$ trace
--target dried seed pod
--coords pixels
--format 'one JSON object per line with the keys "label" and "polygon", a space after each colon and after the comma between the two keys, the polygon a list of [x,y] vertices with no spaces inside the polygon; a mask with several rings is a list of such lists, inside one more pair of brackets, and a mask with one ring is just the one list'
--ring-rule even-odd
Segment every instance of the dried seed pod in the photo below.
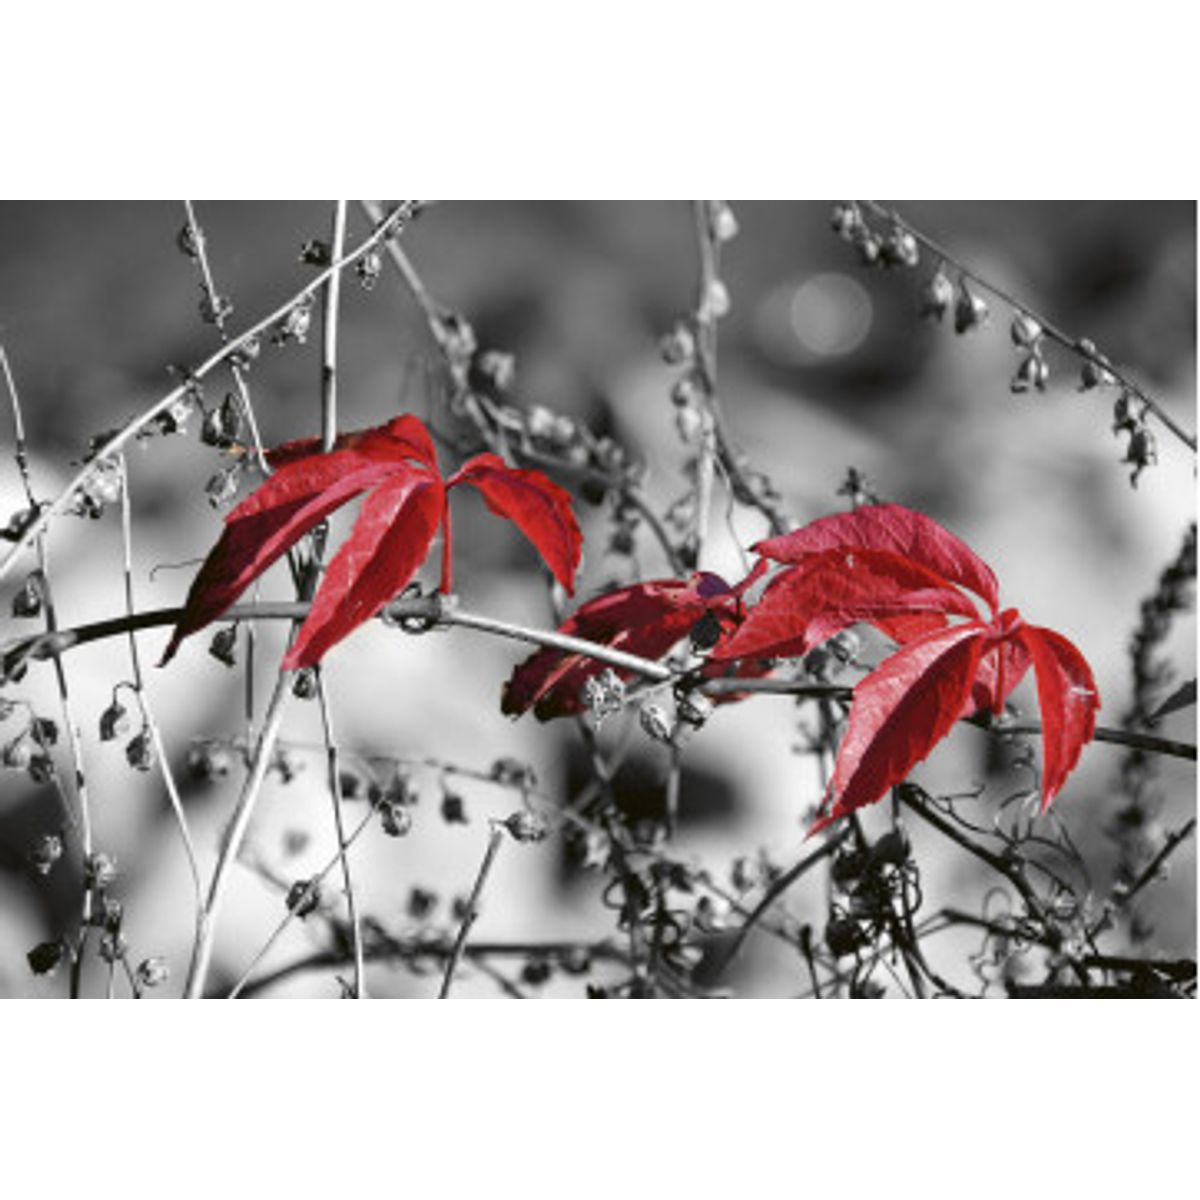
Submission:
{"label": "dried seed pod", "polygon": [[446,790],[443,795],[440,807],[440,812],[443,819],[447,824],[469,824],[469,819],[463,797],[457,793]]}
{"label": "dried seed pod", "polygon": [[955,306],[955,332],[960,335],[978,327],[986,320],[989,314],[988,306],[982,298],[971,291],[964,276],[959,282],[959,291]]}
{"label": "dried seed pod", "polygon": [[104,852],[93,852],[85,862],[85,883],[91,890],[102,893],[108,889],[115,880],[118,873],[116,860],[113,856]]}
{"label": "dried seed pod", "polygon": [[671,742],[673,731],[671,723],[664,709],[656,704],[645,704],[640,710],[639,716],[642,729],[651,739],[660,742],[667,743]]}
{"label": "dried seed pod", "polygon": [[1157,463],[1157,444],[1153,431],[1144,425],[1132,432],[1127,454],[1123,462],[1135,464],[1130,477],[1131,484],[1136,487],[1140,475],[1144,469]]}
{"label": "dried seed pod", "polygon": [[147,730],[143,729],[126,745],[125,752],[127,761],[133,769],[143,772],[149,771],[152,767],[155,760],[152,740]]}
{"label": "dried seed pod", "polygon": [[1016,394],[1028,392],[1032,387],[1044,392],[1049,373],[1047,364],[1040,354],[1036,351],[1024,357],[1010,384],[1010,390]]}
{"label": "dried seed pod", "polygon": [[919,245],[912,233],[896,225],[881,245],[881,260],[884,266],[893,267],[909,268],[917,266],[920,258]]}
{"label": "dried seed pod", "polygon": [[330,247],[328,243],[319,239],[310,239],[302,244],[298,260],[303,264],[319,268],[329,266],[332,261]]}
{"label": "dried seed pod", "polygon": [[42,610],[43,602],[42,588],[39,574],[35,572],[27,576],[18,591],[14,594],[11,605],[11,613],[14,618],[30,618],[38,616]]}
{"label": "dried seed pod", "polygon": [[213,475],[206,484],[205,491],[210,506],[216,511],[228,506],[236,496],[241,464],[235,463]]}
{"label": "dried seed pod", "polygon": [[691,360],[695,354],[695,338],[689,326],[679,321],[670,332],[662,337],[659,343],[659,353],[664,362],[670,365],[679,365]]}
{"label": "dried seed pod", "polygon": [[954,300],[954,287],[941,266],[922,288],[920,296],[919,315],[924,318],[932,317],[940,322]]}
{"label": "dried seed pod", "polygon": [[187,766],[190,774],[195,778],[206,781],[222,778],[228,775],[233,765],[233,755],[227,746],[217,742],[203,742],[190,746],[187,757]]}
{"label": "dried seed pod", "polygon": [[361,287],[366,291],[372,291],[382,272],[383,260],[381,255],[376,249],[370,249],[355,263],[355,272]]}
{"label": "dried seed pod", "polygon": [[839,202],[832,210],[831,224],[834,232],[846,241],[853,240],[863,225],[862,213],[853,202]]}
{"label": "dried seed pod", "polygon": [[37,874],[44,876],[48,875],[56,863],[61,859],[64,849],[61,837],[55,834],[43,834],[30,854],[30,862]]}
{"label": "dried seed pod", "polygon": [[165,958],[155,956],[147,958],[141,961],[136,968],[136,977],[141,986],[150,989],[156,988],[167,982],[170,977],[169,966]]}
{"label": "dried seed pod", "polygon": [[380,803],[380,822],[383,830],[389,837],[402,837],[407,835],[412,827],[412,817],[409,809],[405,806],[392,801],[385,800]]}
{"label": "dried seed pod", "polygon": [[1018,311],[1014,314],[1010,328],[1010,336],[1015,346],[1022,348],[1031,348],[1043,335],[1043,328],[1036,320],[1026,313]]}
{"label": "dried seed pod", "polygon": [[295,697],[302,700],[311,700],[318,695],[318,677],[314,668],[309,667],[296,670],[292,685],[292,692]]}
{"label": "dried seed pod", "polygon": [[727,242],[736,237],[739,231],[739,225],[733,212],[727,202],[718,200],[710,203],[710,223],[715,239],[720,242]]}
{"label": "dried seed pod", "polygon": [[111,741],[128,733],[131,726],[128,711],[115,698],[101,715],[99,723],[99,736],[102,741]]}
{"label": "dried seed pod", "polygon": [[235,667],[237,660],[236,656],[237,624],[219,628],[211,639],[208,648],[209,654],[228,667]]}
{"label": "dried seed pod", "polygon": [[62,941],[40,943],[27,953],[27,961],[32,972],[36,975],[47,975],[52,973],[62,961],[67,953],[67,949]]}
{"label": "dried seed pod", "polygon": [[501,823],[514,840],[524,843],[534,843],[543,841],[549,835],[549,826],[542,817],[528,810],[521,809],[513,813]]}
{"label": "dried seed pod", "polygon": [[307,880],[297,880],[290,887],[286,897],[286,907],[300,919],[304,919],[318,908],[321,898],[319,882],[315,878]]}

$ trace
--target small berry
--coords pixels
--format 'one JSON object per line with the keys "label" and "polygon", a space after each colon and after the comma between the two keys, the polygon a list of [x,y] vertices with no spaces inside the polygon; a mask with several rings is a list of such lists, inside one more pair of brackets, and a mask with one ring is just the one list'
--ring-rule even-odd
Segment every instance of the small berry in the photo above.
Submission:
{"label": "small berry", "polygon": [[89,889],[101,893],[107,890],[116,879],[118,872],[116,861],[113,856],[104,852],[93,852],[85,862],[85,880]]}
{"label": "small berry", "polygon": [[1140,475],[1144,469],[1157,463],[1157,444],[1153,431],[1143,425],[1132,433],[1126,457],[1123,461],[1134,464],[1135,468],[1130,477],[1131,484],[1136,487]]}
{"label": "small berry", "polygon": [[150,770],[154,763],[154,754],[153,743],[147,730],[143,729],[127,745],[125,749],[126,758],[130,766],[139,771],[146,772]]}
{"label": "small berry", "polygon": [[318,679],[315,669],[310,667],[297,670],[292,683],[292,692],[295,697],[302,700],[311,700],[318,695]]}
{"label": "small berry", "polygon": [[940,267],[937,272],[928,280],[922,289],[920,297],[919,313],[921,317],[933,317],[940,322],[954,300],[954,291],[952,283]]}
{"label": "small berry", "polygon": [[833,207],[831,223],[833,230],[837,235],[845,240],[852,240],[863,225],[861,213],[857,206],[852,203],[840,202]]}
{"label": "small berry", "polygon": [[318,239],[311,239],[302,244],[298,260],[305,265],[321,268],[328,266],[332,261],[330,247],[328,243]]}
{"label": "small berry", "polygon": [[27,953],[27,961],[32,972],[37,975],[47,975],[53,973],[66,955],[66,946],[60,941],[40,943]]}
{"label": "small berry", "polygon": [[522,809],[513,813],[501,823],[514,840],[523,843],[534,843],[543,841],[549,835],[549,827],[546,821],[536,813]]}
{"label": "small berry", "polygon": [[176,245],[179,251],[189,258],[195,260],[199,258],[199,246],[203,241],[203,233],[199,226],[194,226],[190,223],[185,223],[180,229],[176,237]]}
{"label": "small berry", "polygon": [[670,365],[679,365],[691,360],[695,354],[695,340],[691,329],[681,321],[659,341],[659,353],[664,362]]}
{"label": "small berry", "polygon": [[407,902],[407,912],[412,919],[420,921],[427,919],[437,906],[438,898],[436,893],[428,889],[415,885],[410,891]]}
{"label": "small berry", "polygon": [[382,272],[383,262],[382,257],[376,249],[370,249],[355,263],[355,272],[361,287],[366,291],[372,291]]}
{"label": "small berry", "polygon": [[739,225],[733,212],[726,201],[712,201],[710,208],[710,221],[714,237],[720,242],[727,242],[736,237],[739,231]]}
{"label": "small berry", "polygon": [[448,824],[469,824],[469,819],[466,810],[465,803],[461,795],[448,791],[443,794],[440,809],[442,818]]}
{"label": "small berry", "polygon": [[539,957],[527,959],[522,969],[521,974],[521,981],[530,986],[540,986],[544,984],[552,977],[552,965],[548,959]]}
{"label": "small berry", "polygon": [[30,855],[31,863],[35,871],[42,876],[48,875],[63,854],[63,844],[60,836],[53,834],[43,834]]}
{"label": "small berry", "polygon": [[642,729],[652,740],[665,743],[669,743],[672,739],[673,729],[664,709],[656,704],[647,704],[642,706],[639,716]]}
{"label": "small berry", "polygon": [[515,356],[507,352],[491,349],[477,355],[472,365],[472,382],[486,389],[490,394],[498,396],[508,393],[514,384],[516,375],[516,363]]}
{"label": "small berry", "polygon": [[123,736],[129,731],[131,724],[127,710],[115,698],[101,715],[99,725],[99,736],[102,741],[111,741]]}
{"label": "small berry", "polygon": [[908,268],[917,266],[920,258],[918,242],[912,234],[903,228],[895,227],[881,246],[881,260],[884,266]]}
{"label": "small berry", "polygon": [[236,463],[213,475],[206,484],[205,491],[210,506],[215,510],[219,510],[228,506],[236,496],[240,471],[240,465]]}
{"label": "small berry", "polygon": [[11,613],[14,618],[30,618],[38,616],[42,609],[42,590],[39,575],[35,572],[26,577],[20,588],[13,597],[11,605]]}
{"label": "small berry", "polygon": [[320,902],[320,887],[316,878],[308,880],[297,880],[290,887],[286,897],[286,905],[289,911],[293,912],[298,918],[303,919],[315,911]]}
{"label": "small berry", "polygon": [[965,278],[960,278],[959,292],[955,307],[955,333],[962,334],[978,327],[987,319],[989,312],[986,302],[979,296],[971,292]]}
{"label": "small berry", "polygon": [[380,822],[383,830],[389,837],[404,837],[409,833],[412,827],[412,817],[408,807],[390,800],[383,800],[380,804]]}
{"label": "small berry", "polygon": [[1010,336],[1014,345],[1020,348],[1032,347],[1043,336],[1043,330],[1041,326],[1034,318],[1023,312],[1015,312],[1010,328]]}
{"label": "small berry", "polygon": [[167,982],[170,976],[169,966],[165,958],[159,957],[150,957],[139,963],[136,969],[136,977],[141,986],[151,989],[156,988]]}
{"label": "small berry", "polygon": [[236,657],[237,625],[230,625],[219,629],[211,638],[208,649],[210,655],[228,667],[235,667],[237,661]]}

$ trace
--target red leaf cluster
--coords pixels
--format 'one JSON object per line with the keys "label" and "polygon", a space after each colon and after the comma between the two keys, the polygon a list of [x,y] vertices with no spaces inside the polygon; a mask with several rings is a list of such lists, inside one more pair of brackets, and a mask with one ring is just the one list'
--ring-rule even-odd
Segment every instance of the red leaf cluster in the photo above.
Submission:
{"label": "red leaf cluster", "polygon": [[[1006,699],[1032,665],[1035,672],[1043,725],[1042,808],[1051,805],[1093,734],[1099,699],[1089,665],[1075,646],[1056,632],[1025,623],[1014,608],[1001,611],[995,574],[964,542],[924,515],[896,504],[880,504],[824,518],[793,532],[755,544],[760,564],[735,588],[712,576],[694,575],[689,581],[659,580],[623,588],[587,602],[562,627],[563,632],[652,658],[662,656],[709,612],[719,619],[722,632],[703,674],[749,677],[766,673],[765,659],[803,655],[847,626],[866,621],[900,644],[900,648],[855,686],[848,724],[816,829],[876,801],[923,759],[959,719],[987,709],[1000,714]],[[518,715],[531,707],[542,720],[580,712],[582,684],[604,666],[581,656],[543,648],[516,669],[504,692],[503,711]],[[744,604],[744,594],[772,563],[782,565],[754,604]],[[988,605],[984,617],[967,591]]]}
{"label": "red leaf cluster", "polygon": [[463,483],[479,489],[491,511],[513,522],[534,545],[557,580],[572,594],[583,541],[571,507],[568,494],[537,471],[510,469],[496,454],[478,454],[447,480],[439,472],[434,445],[422,421],[405,414],[380,427],[341,435],[328,453],[316,437],[287,443],[267,453],[275,473],[227,515],[224,530],[193,581],[182,616],[160,661],[167,663],[183,639],[221,616],[254,580],[338,507],[369,491],[349,537],[328,565],[310,611],[282,664],[286,670],[316,665],[328,649],[374,615],[410,581],[425,560],[439,528],[443,531],[442,591],[450,591],[451,516],[447,492]]}

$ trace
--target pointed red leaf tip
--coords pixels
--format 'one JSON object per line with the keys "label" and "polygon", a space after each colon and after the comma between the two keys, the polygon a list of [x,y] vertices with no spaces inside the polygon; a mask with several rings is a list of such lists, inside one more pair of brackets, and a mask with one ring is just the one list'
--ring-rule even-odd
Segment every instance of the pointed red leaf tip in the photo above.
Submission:
{"label": "pointed red leaf tip", "polygon": [[570,595],[574,595],[574,581],[581,557],[582,535],[572,509],[570,495],[539,471],[509,468],[497,454],[485,453],[472,458],[446,483],[449,488],[461,483],[470,484],[481,492],[490,511],[513,522],[538,551],[556,579]]}
{"label": "pointed red leaf tip", "polygon": [[849,719],[824,803],[831,808],[809,829],[809,837],[837,819],[878,800],[928,754],[961,716],[975,680],[988,629],[981,621],[934,631],[901,648],[855,686]]}
{"label": "pointed red leaf tip", "polygon": [[404,468],[403,462],[364,457],[350,448],[326,454],[291,459],[227,515],[223,532],[193,581],[184,608],[159,664],[164,665],[172,658],[182,640],[221,616],[246,588],[310,530],[340,506]]}
{"label": "pointed red leaf tip", "polygon": [[[560,626],[559,632],[651,659],[658,659],[686,635],[707,612],[731,612],[736,602],[735,592],[718,576],[702,571],[685,580],[666,579],[643,582],[607,593],[586,602]],[[519,716],[531,707],[540,721],[583,712],[582,690],[587,679],[611,668],[620,678],[629,679],[635,672],[614,668],[583,655],[548,647],[542,648],[516,667],[503,690],[501,708],[505,714]]]}
{"label": "pointed red leaf tip", "polygon": [[896,503],[860,507],[852,512],[822,518],[788,534],[758,542],[752,549],[761,555],[782,563],[800,563],[806,555],[826,550],[853,548],[887,551],[907,558],[931,570],[948,582],[966,587],[984,600],[994,614],[999,609],[998,586],[994,573],[966,544],[929,517]]}
{"label": "pointed red leaf tip", "polygon": [[[930,568],[889,551],[855,548],[839,548],[806,554],[797,565],[780,573],[769,585],[738,628],[713,651],[713,659],[725,660],[749,656],[798,657],[856,621],[873,621],[910,635],[946,625],[946,614],[976,618],[977,610],[965,595]],[[916,624],[902,621],[915,615],[927,617]]]}
{"label": "pointed red leaf tip", "polygon": [[1035,671],[1042,722],[1043,761],[1042,792],[1042,812],[1047,810],[1077,763],[1084,745],[1092,739],[1100,701],[1094,678],[1086,661],[1078,649],[1066,638],[1050,629],[1025,625],[1016,633],[1028,651]]}
{"label": "pointed red leaf tip", "polygon": [[280,666],[286,671],[315,665],[331,647],[372,617],[408,583],[426,558],[443,514],[445,503],[443,482],[429,475],[406,472],[387,480],[366,499],[353,529],[328,566],[311,610]]}

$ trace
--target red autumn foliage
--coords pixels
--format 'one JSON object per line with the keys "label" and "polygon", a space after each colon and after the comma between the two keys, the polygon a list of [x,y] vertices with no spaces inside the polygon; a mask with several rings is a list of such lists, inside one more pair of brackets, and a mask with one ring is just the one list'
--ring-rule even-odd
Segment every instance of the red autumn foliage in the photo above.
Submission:
{"label": "red autumn foliage", "polygon": [[[663,656],[709,614],[718,621],[734,620],[740,595],[715,574],[699,571],[686,580],[670,579],[654,580],[611,591],[585,603],[561,626],[559,632],[653,660]],[[618,677],[628,679],[633,672],[612,667],[582,655],[545,646],[516,667],[504,689],[501,704],[504,713],[518,716],[532,707],[536,717],[542,721],[583,712],[582,692],[586,679],[613,668]]]}
{"label": "red autumn foliage", "polygon": [[288,442],[267,454],[275,473],[227,515],[224,530],[193,581],[182,615],[161,660],[165,665],[184,638],[220,617],[253,581],[332,512],[363,492],[371,491],[349,536],[328,565],[310,611],[282,664],[288,670],[317,664],[328,649],[374,615],[410,581],[425,560],[439,528],[443,531],[442,591],[451,590],[451,518],[447,492],[462,483],[481,490],[490,510],[512,521],[535,546],[558,581],[571,594],[583,541],[571,508],[569,495],[537,471],[510,469],[495,454],[478,454],[447,480],[440,475],[430,434],[418,418],[405,414],[380,427],[340,435],[331,451],[322,453],[320,438]]}
{"label": "red autumn foliage", "polygon": [[[958,719],[987,709],[997,714],[1031,664],[1036,672],[1043,727],[1042,809],[1051,804],[1093,734],[1099,699],[1090,669],[1077,647],[1056,632],[1025,624],[1015,609],[999,610],[999,591],[994,573],[969,547],[930,518],[899,505],[882,504],[824,518],[791,533],[756,544],[755,551],[788,567],[773,579],[741,625],[714,650],[714,659],[731,660],[750,654],[800,654],[853,622],[871,622],[902,646],[855,687],[849,719],[817,829],[880,798],[925,757]],[[986,621],[960,587],[969,589],[986,602],[991,613]],[[950,617],[967,617],[965,623],[951,625]]]}
{"label": "red autumn foliage", "polygon": [[[708,613],[717,618],[722,633],[701,673],[703,678],[762,676],[773,658],[799,656],[853,623],[871,622],[901,647],[855,686],[848,723],[816,830],[880,798],[926,756],[958,720],[986,710],[997,714],[1032,664],[1036,674],[1043,725],[1042,810],[1054,800],[1093,733],[1099,700],[1090,668],[1072,643],[1053,631],[1026,624],[1015,609],[999,610],[999,589],[994,573],[968,546],[929,517],[898,505],[885,503],[825,518],[791,533],[755,544],[760,564],[735,588],[712,575],[696,574],[687,581],[658,580],[622,588],[587,602],[560,628],[562,632],[651,658],[661,657]],[[606,668],[585,656],[546,647],[517,667],[503,694],[502,711],[518,715],[531,707],[541,720],[581,713],[583,683]],[[755,603],[746,606],[743,596],[770,564],[784,564]],[[990,611],[983,617],[964,588],[984,600]]]}

